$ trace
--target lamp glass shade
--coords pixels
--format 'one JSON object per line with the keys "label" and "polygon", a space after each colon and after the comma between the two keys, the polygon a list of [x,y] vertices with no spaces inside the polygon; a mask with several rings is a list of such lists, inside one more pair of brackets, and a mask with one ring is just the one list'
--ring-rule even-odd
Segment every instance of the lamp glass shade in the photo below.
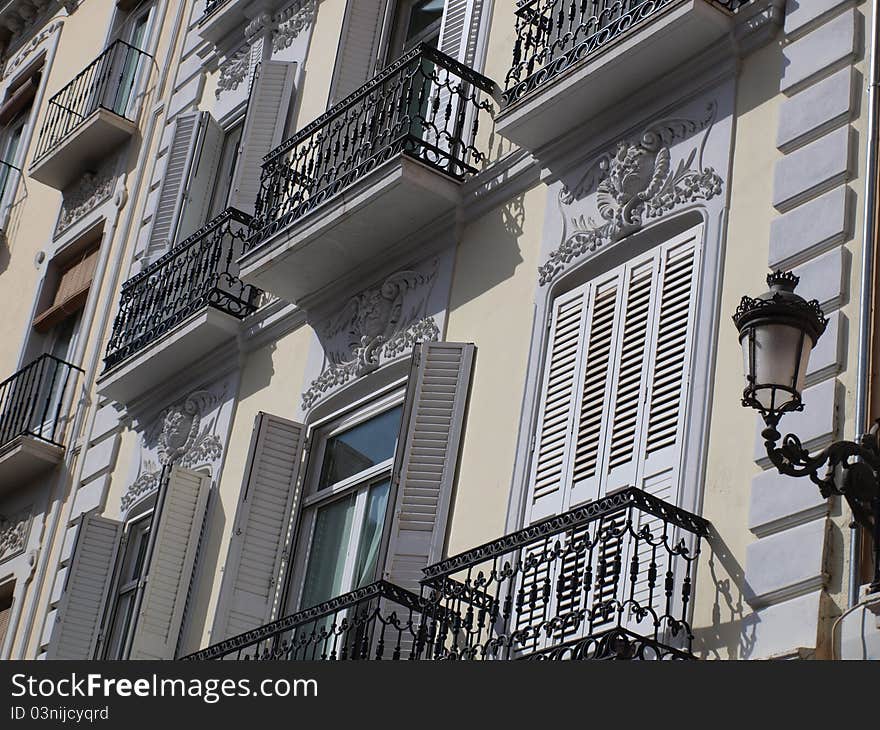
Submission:
{"label": "lamp glass shade", "polygon": [[810,337],[801,329],[790,324],[776,323],[765,321],[751,328],[742,339],[745,373],[754,390],[754,397],[766,411],[783,411],[793,401],[799,401],[804,387],[806,371],[813,343]]}

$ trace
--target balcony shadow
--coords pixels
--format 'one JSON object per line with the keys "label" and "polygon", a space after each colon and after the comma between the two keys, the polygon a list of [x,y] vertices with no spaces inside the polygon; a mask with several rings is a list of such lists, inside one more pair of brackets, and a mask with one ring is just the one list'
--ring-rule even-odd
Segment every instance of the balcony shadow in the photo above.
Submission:
{"label": "balcony shadow", "polygon": [[239,402],[259,392],[269,386],[275,375],[274,359],[277,348],[277,344],[273,342],[250,353],[242,369],[241,380],[239,388]]}
{"label": "balcony shadow", "polygon": [[456,258],[454,286],[450,296],[449,310],[453,311],[514,276],[518,267],[525,262],[521,243],[526,217],[523,193],[487,213],[465,229],[459,240]]}
{"label": "balcony shadow", "polygon": [[746,580],[744,570],[713,525],[710,530],[706,544],[709,549],[709,556],[705,564],[709,571],[714,591],[710,625],[694,628],[693,653],[701,659],[737,659],[748,658],[753,651],[756,639],[756,626],[758,619],[748,604],[755,594]]}

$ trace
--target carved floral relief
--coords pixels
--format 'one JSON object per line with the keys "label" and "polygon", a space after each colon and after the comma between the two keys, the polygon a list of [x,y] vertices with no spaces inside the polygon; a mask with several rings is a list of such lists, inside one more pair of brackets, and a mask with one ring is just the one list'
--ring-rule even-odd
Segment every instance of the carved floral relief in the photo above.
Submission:
{"label": "carved floral relief", "polygon": [[[709,199],[721,194],[723,182],[713,167],[704,164],[703,153],[718,108],[713,101],[702,119],[671,118],[650,126],[635,140],[625,140],[618,143],[615,150],[602,155],[589,166],[585,174],[573,188],[563,187],[558,196],[558,202],[564,225],[562,242],[539,269],[539,284],[546,285],[567,268],[570,263],[601,247],[617,241],[639,230],[650,220],[658,218],[684,204]],[[594,190],[598,220],[583,214],[571,214],[571,206]],[[675,162],[671,148],[677,143],[698,135],[699,139],[693,148]]]}

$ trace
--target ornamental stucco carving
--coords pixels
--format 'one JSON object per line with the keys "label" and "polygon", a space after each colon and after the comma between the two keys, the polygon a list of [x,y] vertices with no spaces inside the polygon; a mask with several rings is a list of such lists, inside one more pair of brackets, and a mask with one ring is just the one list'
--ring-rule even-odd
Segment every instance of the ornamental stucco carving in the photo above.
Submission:
{"label": "ornamental stucco carving", "polygon": [[418,343],[437,340],[441,334],[435,319],[426,313],[428,297],[436,275],[436,263],[425,273],[413,270],[400,271],[387,278],[380,286],[368,289],[351,298],[345,306],[316,330],[324,348],[326,367],[302,395],[302,408],[309,409],[328,392],[376,369],[381,363],[410,351]]}
{"label": "ornamental stucco carving", "polygon": [[8,64],[5,71],[5,76],[9,76],[13,71],[24,63],[33,51],[52,35],[57,30],[64,24],[60,21],[54,21],[43,29],[40,33],[32,37]]}
{"label": "ornamental stucco carving", "polygon": [[115,156],[97,172],[85,172],[76,183],[64,192],[62,205],[56,228],[56,236],[62,233],[101,204],[110,198],[113,192],[115,181],[114,169],[115,161]]}
{"label": "ornamental stucco carving", "polygon": [[277,52],[289,47],[300,33],[313,22],[317,8],[317,0],[300,0],[276,14],[274,21],[276,26],[273,32],[272,40],[273,52]]}
{"label": "ornamental stucco carving", "polygon": [[30,507],[11,517],[0,515],[0,562],[13,558],[24,551],[27,539],[31,516]]}
{"label": "ornamental stucco carving", "polygon": [[121,499],[122,511],[127,510],[132,504],[143,496],[158,488],[163,468],[174,464],[187,468],[195,469],[210,464],[222,456],[222,441],[214,431],[216,419],[207,417],[215,409],[220,399],[207,390],[200,390],[193,393],[184,400],[162,411],[152,426],[147,429],[143,437],[145,450],[155,444],[156,461],[150,458],[145,459],[140,473]]}
{"label": "ornamental stucco carving", "polygon": [[[684,204],[709,199],[721,194],[723,181],[712,167],[704,165],[703,153],[708,135],[715,118],[716,104],[708,104],[707,115],[702,119],[667,119],[646,129],[636,141],[620,141],[615,150],[598,157],[574,188],[563,187],[558,196],[564,223],[562,243],[539,269],[539,283],[546,286],[572,262],[601,247],[618,241],[642,228],[649,220],[658,218]],[[574,202],[594,190],[600,221],[584,215],[571,215],[569,208]],[[699,142],[676,162],[671,149],[676,143],[687,139],[702,132]]]}
{"label": "ornamental stucco carving", "polygon": [[219,99],[224,92],[236,90],[240,84],[244,81],[247,75],[249,60],[249,47],[246,44],[236,51],[219,66],[219,76],[215,93],[215,97]]}

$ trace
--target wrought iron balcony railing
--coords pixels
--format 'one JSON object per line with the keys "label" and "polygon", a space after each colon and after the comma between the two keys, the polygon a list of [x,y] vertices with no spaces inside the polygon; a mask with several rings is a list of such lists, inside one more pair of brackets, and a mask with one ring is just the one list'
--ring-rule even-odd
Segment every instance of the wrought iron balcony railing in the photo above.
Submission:
{"label": "wrought iron balcony railing", "polygon": [[38,138],[34,159],[35,164],[52,151],[95,112],[101,108],[129,120],[132,112],[135,87],[145,60],[152,56],[118,39],[110,45],[69,83],[49,99],[46,116]]}
{"label": "wrought iron balcony railing", "polygon": [[280,660],[380,660],[411,659],[417,658],[422,621],[420,596],[382,580],[227,640],[185,657],[191,660],[231,659]]}
{"label": "wrought iron balcony railing", "polygon": [[186,657],[190,659],[351,659],[506,660],[691,659],[692,634],[688,618],[693,588],[693,574],[702,538],[708,535],[708,521],[637,489],[629,488],[427,567],[420,597],[384,580],[220,643]]}
{"label": "wrought iron balcony railing", "polygon": [[209,305],[238,318],[247,317],[256,310],[260,290],[241,281],[238,276],[237,259],[241,256],[250,216],[233,208],[229,208],[122,285],[119,307],[105,357],[105,368],[109,369],[151,343],[193,314]]}
{"label": "wrought iron balcony railing", "polygon": [[64,409],[75,385],[78,373],[83,372],[80,368],[48,354],[44,354],[36,359],[0,384],[0,448],[21,436],[30,436],[57,446],[62,446],[65,426]]}
{"label": "wrought iron balcony railing", "polygon": [[261,186],[248,247],[253,247],[351,185],[384,162],[400,154],[409,156],[458,181],[474,171],[485,155],[475,146],[481,115],[490,113],[495,83],[427,45],[420,45],[386,68],[365,85],[329,110],[274,150],[264,158]]}
{"label": "wrought iron balcony railing", "polygon": [[218,8],[227,2],[227,0],[206,0],[204,12],[202,18],[206,17],[210,15],[215,12]]}
{"label": "wrought iron balcony railing", "polygon": [[708,522],[635,488],[628,488],[426,568],[422,594],[436,619],[427,633],[425,658],[486,660],[509,659],[689,659],[692,636],[688,619],[694,569],[701,538],[707,534]]}
{"label": "wrought iron balcony railing", "polygon": [[[652,21],[678,0],[519,0],[516,15],[516,39],[514,44],[512,65],[505,79],[504,102],[508,104],[515,102],[555,78],[574,65],[594,56],[633,28]],[[732,11],[750,0],[708,0],[713,4]]]}

